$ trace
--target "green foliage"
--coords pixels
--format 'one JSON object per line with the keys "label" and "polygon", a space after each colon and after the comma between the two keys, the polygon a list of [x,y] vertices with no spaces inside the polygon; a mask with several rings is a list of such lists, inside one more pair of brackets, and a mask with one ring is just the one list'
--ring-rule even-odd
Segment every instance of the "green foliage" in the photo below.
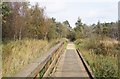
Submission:
{"label": "green foliage", "polygon": [[56,28],[57,30],[55,19],[53,17],[52,19],[48,19],[48,23],[49,25],[48,30],[49,28],[48,33],[47,37],[48,39],[49,40],[56,39],[58,37],[57,34]]}
{"label": "green foliage", "polygon": [[67,26],[66,26],[63,24],[59,22],[57,22],[56,24],[56,28],[57,36],[58,34],[59,38],[62,38],[67,37],[68,31]]}
{"label": "green foliage", "polygon": [[76,35],[74,31],[71,31],[67,37],[69,39],[71,40],[69,41],[75,41],[76,40],[75,35]]}
{"label": "green foliage", "polygon": [[83,38],[83,36],[84,32],[83,34],[84,27],[83,23],[82,23],[80,18],[79,17],[76,23],[75,22],[76,27],[74,29],[75,33],[75,37],[76,39]]}
{"label": "green foliage", "polygon": [[[100,58],[96,60],[95,63],[93,63],[94,70],[95,74],[95,76],[100,77],[116,77],[117,75],[117,68],[118,70],[117,66],[117,62],[115,61],[113,61],[117,59],[113,59],[111,58],[113,57],[109,58],[111,57],[104,58],[106,57],[99,56],[98,58]],[[110,60],[107,59],[111,59],[113,60]],[[115,66],[114,63],[113,62],[115,62]]]}
{"label": "green foliage", "polygon": [[[90,66],[91,67],[93,72],[95,76],[96,77],[101,79],[101,77],[109,78],[112,77],[117,77],[118,75],[118,64],[117,57],[119,50],[118,45],[118,41],[115,39],[118,39],[118,32],[117,27],[118,29],[117,23],[113,22],[109,23],[102,23],[98,22],[96,26],[96,24],[91,25],[93,26],[86,27],[89,29],[89,33],[85,27],[83,30],[85,36],[88,36],[83,39],[76,39],[75,44],[77,45],[76,47],[80,49],[81,52],[85,58],[87,62]],[[78,34],[80,34],[77,31],[75,32]],[[86,30],[88,32],[85,32],[85,28]]]}
{"label": "green foliage", "polygon": [[[2,8],[4,9],[3,14],[6,15],[6,12],[7,14],[9,7],[11,12],[11,13],[6,16],[3,17],[3,29],[2,27],[3,33],[3,41],[6,40],[15,40],[19,39],[19,40],[23,39],[27,37],[27,38],[42,39],[46,39],[50,40],[51,39],[67,37],[68,33],[68,25],[64,25],[64,23],[56,22],[54,18],[50,18],[46,16],[44,12],[44,8],[39,7],[39,4],[37,3],[33,6],[29,7],[29,3],[25,2],[15,2],[11,3],[4,3]],[[70,22],[66,21],[67,24]]]}
{"label": "green foliage", "polygon": [[48,38],[47,36],[48,40],[54,39],[58,36],[55,35],[57,34],[56,31],[55,27],[54,26],[50,27],[48,34]]}
{"label": "green foliage", "polygon": [[66,27],[70,27],[69,20],[68,22],[67,20],[62,23],[66,25]]}
{"label": "green foliage", "polygon": [[44,11],[45,9],[40,7],[38,3],[32,6],[28,5],[30,4],[26,2],[9,2],[7,3],[3,3],[1,7],[2,7],[3,13],[4,17],[3,15],[2,30],[3,49],[3,76],[9,76],[13,75],[17,72],[24,66],[28,64],[34,60],[35,58],[39,57],[50,48],[58,43],[61,38],[67,37],[68,33],[68,30],[67,25],[62,24],[64,23],[56,22],[54,18],[50,18],[45,15]]}
{"label": "green foliage", "polygon": [[8,3],[2,3],[1,2],[0,7],[2,10],[2,16],[8,16],[11,12],[10,8],[6,5],[8,5]]}
{"label": "green foliage", "polygon": [[80,28],[80,30],[79,28],[80,32],[81,30],[80,31],[81,27],[82,27],[82,23],[80,18],[79,17],[76,23],[75,22],[76,27]]}
{"label": "green foliage", "polygon": [[108,27],[106,26],[104,26],[103,29],[103,34],[106,35],[107,35],[108,31]]}
{"label": "green foliage", "polygon": [[101,77],[106,77],[104,78],[111,77],[116,77],[118,76],[117,72],[118,73],[117,52],[118,52],[116,48],[115,46],[114,48],[114,44],[117,45],[114,43],[111,43],[109,44],[110,41],[112,42],[114,41],[112,40],[113,39],[109,40],[109,42],[104,41],[100,42],[101,41],[97,38],[87,38],[85,39],[79,39],[75,41],[75,43],[77,46],[77,48],[79,48],[82,54],[86,60],[87,62],[90,66],[91,67],[93,72],[95,76],[96,77],[100,78]]}
{"label": "green foliage", "polygon": [[95,28],[96,29],[96,33],[99,35],[101,35],[101,25],[99,21],[98,22]]}
{"label": "green foliage", "polygon": [[113,39],[118,39],[118,23],[117,22],[105,23],[101,23],[99,21],[97,25],[94,24],[93,26],[92,24],[93,30],[92,34],[96,34],[100,37],[102,38],[100,39],[104,39],[106,37],[115,38]]}

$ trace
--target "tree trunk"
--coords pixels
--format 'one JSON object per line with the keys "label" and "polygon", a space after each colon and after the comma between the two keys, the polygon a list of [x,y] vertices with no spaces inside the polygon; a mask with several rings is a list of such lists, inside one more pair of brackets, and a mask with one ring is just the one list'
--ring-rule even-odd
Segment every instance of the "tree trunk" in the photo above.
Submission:
{"label": "tree trunk", "polygon": [[19,40],[23,39],[22,38],[22,34],[21,36],[22,31],[21,33],[22,29],[22,28],[21,26],[19,33]]}

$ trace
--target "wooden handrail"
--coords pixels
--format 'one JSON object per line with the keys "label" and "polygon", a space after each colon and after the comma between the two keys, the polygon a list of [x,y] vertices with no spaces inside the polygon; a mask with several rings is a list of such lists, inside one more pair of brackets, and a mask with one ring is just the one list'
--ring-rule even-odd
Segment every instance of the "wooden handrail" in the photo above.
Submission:
{"label": "wooden handrail", "polygon": [[15,77],[25,77],[23,78],[30,77],[36,77],[44,67],[47,68],[49,67],[45,66],[46,65],[51,62],[48,61],[52,58],[52,57],[55,52],[56,54],[56,51],[65,43],[62,41],[53,47],[45,54],[41,57],[37,59],[32,63],[23,68],[19,73],[14,76]]}

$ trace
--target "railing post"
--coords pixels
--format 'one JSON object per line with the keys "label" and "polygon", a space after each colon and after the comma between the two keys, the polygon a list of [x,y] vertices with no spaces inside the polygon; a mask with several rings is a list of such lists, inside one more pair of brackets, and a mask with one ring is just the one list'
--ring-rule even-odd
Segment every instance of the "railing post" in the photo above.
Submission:
{"label": "railing post", "polygon": [[42,58],[41,57],[37,59],[32,63],[31,63],[24,68],[18,73],[13,77],[24,77],[25,78],[32,77],[30,78],[35,77],[32,79],[40,78],[38,79],[42,79],[43,76],[48,69],[51,64],[54,60],[55,58],[55,60],[54,64],[57,60],[56,56],[59,57],[59,53],[62,49],[60,48],[62,47],[64,43],[62,42],[60,42],[60,43],[53,47],[45,54],[44,54]]}

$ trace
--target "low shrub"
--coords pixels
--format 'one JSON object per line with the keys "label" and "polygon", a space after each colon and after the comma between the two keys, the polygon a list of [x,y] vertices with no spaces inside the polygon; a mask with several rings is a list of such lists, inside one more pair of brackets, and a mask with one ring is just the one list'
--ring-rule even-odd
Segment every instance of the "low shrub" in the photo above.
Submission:
{"label": "low shrub", "polygon": [[95,76],[96,77],[102,79],[104,76],[105,78],[112,77],[116,77],[118,76],[117,72],[118,74],[118,67],[117,54],[118,52],[117,47],[119,47],[115,44],[112,44],[114,43],[109,44],[105,42],[101,42],[100,40],[93,38],[86,38],[88,39],[84,39],[81,43],[76,43],[76,47],[79,48],[83,56],[87,62],[90,66]]}
{"label": "low shrub", "polygon": [[117,58],[106,56],[107,57],[101,56],[97,56],[96,61],[95,60],[93,64],[95,65],[92,65],[94,69],[94,73],[96,77],[117,77],[118,66],[117,63]]}

